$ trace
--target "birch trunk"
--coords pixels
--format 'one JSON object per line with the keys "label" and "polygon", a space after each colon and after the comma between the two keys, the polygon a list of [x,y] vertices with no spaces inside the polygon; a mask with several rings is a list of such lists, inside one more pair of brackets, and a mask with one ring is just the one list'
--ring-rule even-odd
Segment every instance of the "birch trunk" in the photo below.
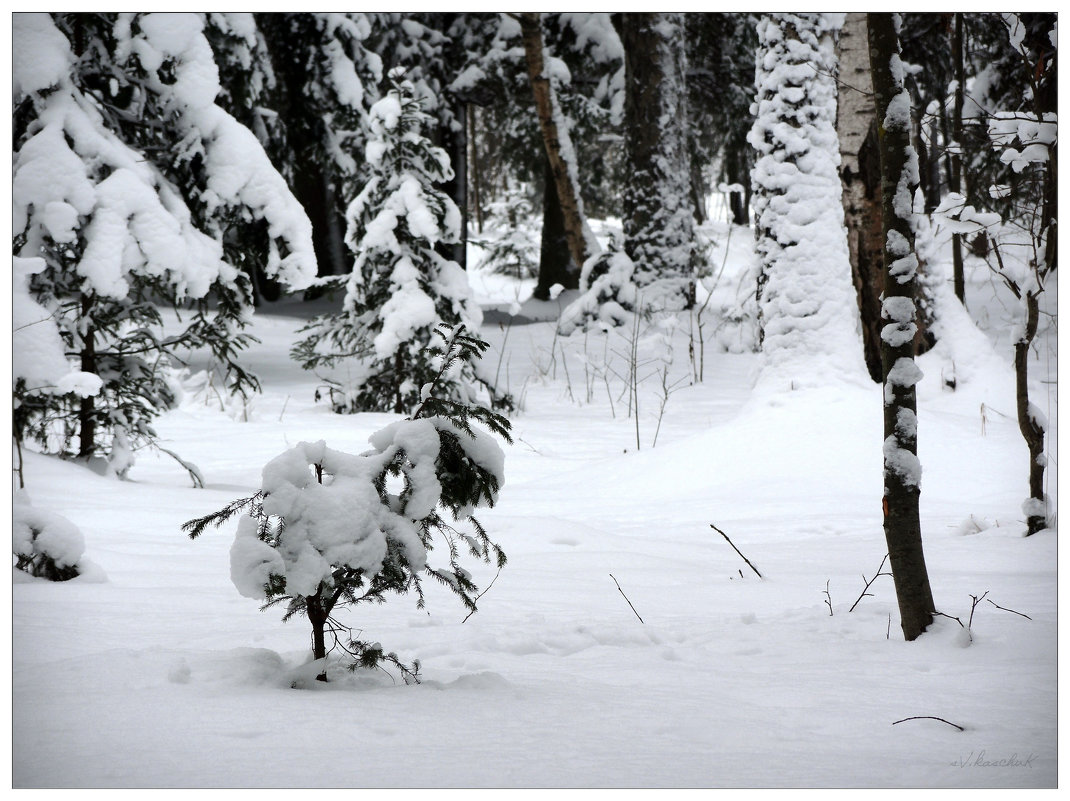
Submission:
{"label": "birch trunk", "polygon": [[853,280],[856,292],[861,324],[864,357],[870,377],[878,383],[881,379],[880,333],[880,300],[883,289],[882,265],[883,251],[880,188],[880,169],[866,18],[866,13],[847,13],[837,46],[841,82],[839,90],[836,125],[841,157],[840,174],[843,190],[843,202]]}

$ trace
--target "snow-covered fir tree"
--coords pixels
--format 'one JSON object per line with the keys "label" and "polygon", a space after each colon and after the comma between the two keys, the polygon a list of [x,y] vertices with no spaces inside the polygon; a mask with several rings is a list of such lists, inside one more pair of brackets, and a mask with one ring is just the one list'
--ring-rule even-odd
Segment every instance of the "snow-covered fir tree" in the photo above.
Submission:
{"label": "snow-covered fir tree", "polygon": [[[19,257],[44,259],[44,266],[29,277],[30,294],[57,322],[66,350],[83,372],[95,374],[103,381],[98,395],[22,395],[17,435],[33,437],[52,450],[75,451],[84,458],[106,453],[119,474],[131,465],[130,451],[154,442],[153,418],[174,401],[168,373],[178,348],[207,346],[227,373],[232,391],[247,392],[257,384],[234,360],[248,339],[241,332],[252,304],[247,279],[224,255],[223,240],[260,238],[264,271],[294,286],[304,286],[316,272],[308,220],[252,133],[213,102],[219,91],[218,76],[200,15],[72,15],[20,14],[15,16],[13,225],[14,251]],[[158,304],[182,306],[187,310],[181,332],[164,337]]]}
{"label": "snow-covered fir tree", "polygon": [[[325,629],[336,608],[368,601],[383,602],[387,593],[416,592],[421,608],[424,601],[421,576],[443,584],[475,612],[478,591],[469,571],[460,565],[462,552],[502,568],[507,557],[473,516],[474,509],[495,504],[504,481],[504,455],[493,434],[511,442],[509,420],[485,408],[453,400],[449,377],[478,361],[488,344],[458,327],[436,327],[428,355],[438,366],[412,415],[370,436],[371,450],[358,456],[329,449],[324,442],[302,442],[269,462],[263,469],[261,488],[254,496],[233,502],[220,511],[184,524],[191,538],[244,510],[230,554],[232,581],[243,596],[268,600],[267,606],[287,602],[286,618],[304,613],[313,628],[313,659],[326,657]],[[411,670],[378,645],[350,638],[347,650],[355,659],[351,667],[373,667],[386,660],[401,668],[407,681],[416,678],[418,664]],[[433,566],[428,556],[435,542],[447,542],[446,559]],[[317,678],[326,682],[326,665]]]}
{"label": "snow-covered fir tree", "polygon": [[[346,240],[356,257],[350,276],[324,279],[319,284],[328,288],[344,288],[345,295],[341,312],[319,316],[303,329],[308,335],[294,347],[293,356],[307,369],[353,364],[351,356],[359,361],[354,377],[344,384],[333,378],[332,405],[339,412],[382,410],[403,413],[419,406],[422,388],[437,371],[427,348],[435,327],[442,323],[477,330],[482,318],[463,269],[436,251],[436,244],[457,242],[462,217],[454,202],[436,186],[452,174],[446,152],[432,145],[422,131],[429,118],[409,81],[397,70],[391,72],[392,90],[369,110],[370,136],[365,155],[371,176],[347,211],[348,227]],[[455,397],[466,399],[481,394],[472,369],[467,367],[446,383]]]}
{"label": "snow-covered fir tree", "polygon": [[12,505],[12,543],[16,569],[35,577],[55,581],[66,581],[83,574],[86,565],[84,560],[85,540],[81,530],[65,517],[33,505],[26,491],[20,490],[14,494]]}
{"label": "snow-covered fir tree", "polygon": [[809,14],[775,14],[763,16],[758,24],[755,123],[748,139],[759,154],[752,172],[754,198],[756,245],[761,264],[757,290],[763,360],[762,381],[771,381],[774,387],[786,389],[826,384],[829,376],[859,376],[864,367],[837,167],[839,156],[835,126],[836,94],[834,35],[843,15]]}

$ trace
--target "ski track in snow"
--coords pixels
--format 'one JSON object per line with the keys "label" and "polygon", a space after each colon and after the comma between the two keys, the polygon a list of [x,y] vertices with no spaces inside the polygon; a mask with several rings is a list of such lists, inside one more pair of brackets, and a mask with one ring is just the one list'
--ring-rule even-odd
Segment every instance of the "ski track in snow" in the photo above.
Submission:
{"label": "ski track in snow", "polygon": [[[380,671],[351,674],[333,664],[328,685],[312,681],[307,624],[241,597],[230,581],[228,556],[236,522],[189,541],[179,524],[256,491],[264,463],[302,440],[357,454],[393,414],[334,415],[312,399],[316,381],[286,357],[300,322],[285,302],[256,316],[253,331],[261,340],[244,361],[265,387],[248,409],[193,388],[158,424],[163,443],[200,467],[209,485],[196,491],[174,460],[141,452],[127,482],[100,477],[74,465],[27,453],[26,483],[35,506],[66,516],[83,530],[87,556],[108,579],[55,584],[15,576],[13,590],[13,786],[18,787],[421,787],[1054,786],[1056,779],[1056,535],[1050,531],[1022,539],[1027,454],[1014,420],[1009,352],[951,392],[941,387],[942,364],[922,357],[919,408],[923,535],[933,591],[941,612],[968,620],[972,593],[1031,616],[1032,621],[982,602],[974,612],[971,644],[956,621],[941,617],[917,643],[902,642],[891,578],[878,577],[855,611],[847,613],[885,554],[881,517],[881,398],[878,386],[835,385],[803,392],[750,396],[758,357],[707,351],[704,382],[672,393],[653,448],[660,396],[657,377],[640,385],[640,450],[620,379],[610,376],[614,408],[592,366],[603,353],[601,334],[554,341],[553,322],[483,326],[492,366],[506,343],[500,373],[524,408],[512,417],[516,442],[506,449],[506,480],[498,507],[476,515],[510,558],[472,618],[445,589],[429,585],[426,612],[409,597],[339,612],[339,618],[405,660],[420,659],[424,684],[409,687]],[[1005,312],[980,271],[969,287],[999,344]],[[481,277],[482,305],[509,307],[513,285]],[[672,375],[687,373],[687,325],[672,335]],[[625,335],[611,333],[609,361],[624,371]],[[718,526],[766,577],[761,581],[709,524]],[[481,589],[495,579],[495,568],[468,563]],[[652,371],[667,351],[654,338],[645,346]],[[911,716],[940,716],[966,731],[929,719],[892,723]],[[539,319],[539,303],[523,313]]]}

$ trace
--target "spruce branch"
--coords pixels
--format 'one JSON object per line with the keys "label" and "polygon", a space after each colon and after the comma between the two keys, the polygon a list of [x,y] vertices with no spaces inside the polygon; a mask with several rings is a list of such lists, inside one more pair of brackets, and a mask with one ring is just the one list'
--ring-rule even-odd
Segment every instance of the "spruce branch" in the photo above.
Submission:
{"label": "spruce branch", "polygon": [[248,507],[257,507],[264,497],[261,490],[253,495],[247,498],[238,499],[228,504],[222,509],[200,518],[190,520],[182,524],[181,529],[188,534],[191,539],[195,539],[210,525],[217,528]]}

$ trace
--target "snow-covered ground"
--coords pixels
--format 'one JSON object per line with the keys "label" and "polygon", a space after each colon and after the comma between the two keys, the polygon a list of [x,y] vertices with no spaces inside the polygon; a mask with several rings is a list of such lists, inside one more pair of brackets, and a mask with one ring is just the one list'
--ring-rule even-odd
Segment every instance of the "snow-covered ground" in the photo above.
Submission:
{"label": "snow-covered ground", "polygon": [[[317,381],[286,356],[301,322],[291,301],[257,313],[253,331],[261,340],[245,360],[265,389],[249,406],[226,401],[204,387],[203,361],[193,360],[182,405],[158,421],[163,444],[200,467],[208,486],[198,490],[171,457],[140,454],[127,482],[100,476],[74,464],[27,453],[25,483],[35,506],[63,515],[81,527],[96,575],[58,584],[14,576],[12,649],[13,783],[15,787],[404,787],[647,786],[1052,787],[1057,781],[1057,539],[1053,530],[1023,539],[1027,452],[1016,424],[1008,331],[1016,307],[977,264],[972,265],[969,308],[998,350],[974,341],[948,390],[952,356],[940,351],[921,358],[919,398],[923,536],[933,592],[940,611],[968,622],[974,597],[989,593],[972,612],[972,639],[954,619],[942,618],[916,643],[902,642],[891,578],[878,576],[853,612],[848,611],[886,555],[881,519],[881,396],[877,386],[834,380],[825,388],[775,395],[752,393],[758,357],[748,350],[746,324],[720,324],[720,309],[743,308],[753,256],[749,231],[737,228],[697,343],[695,320],[644,322],[638,342],[638,425],[628,400],[630,330],[556,338],[552,319],[567,296],[543,305],[528,299],[532,286],[476,271],[471,280],[487,313],[482,334],[493,344],[487,358],[519,402],[500,504],[478,517],[510,558],[500,575],[484,564],[472,572],[485,593],[471,618],[451,594],[430,586],[426,612],[407,597],[339,613],[345,622],[406,660],[421,660],[423,684],[407,685],[381,671],[352,674],[334,663],[327,685],[312,680],[308,626],[238,595],[228,572],[234,523],[190,541],[180,524],[256,491],[265,462],[303,439],[356,454],[393,415],[337,416],[313,399]],[[1038,404],[1056,426],[1055,325],[1047,316],[1033,369]],[[711,525],[721,529],[765,578],[760,578]],[[704,376],[695,382],[690,344]],[[524,324],[507,323],[514,302]]]}

